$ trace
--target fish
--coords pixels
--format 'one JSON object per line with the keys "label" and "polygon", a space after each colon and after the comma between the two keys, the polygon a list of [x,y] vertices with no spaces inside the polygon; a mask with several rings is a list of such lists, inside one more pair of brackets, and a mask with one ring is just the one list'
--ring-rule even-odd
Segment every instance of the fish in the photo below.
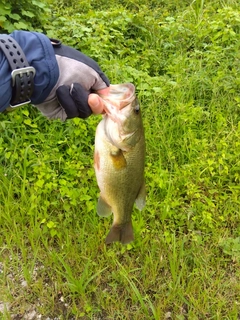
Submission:
{"label": "fish", "polygon": [[133,211],[134,203],[140,211],[144,208],[146,200],[146,192],[144,175],[145,155],[145,140],[143,123],[139,101],[135,93],[135,87],[132,83],[110,84],[110,93],[106,96],[101,96],[104,102],[104,107],[105,113],[96,128],[94,151],[94,167],[97,183],[100,190],[100,194],[97,204],[97,215],[104,217],[110,216],[113,212],[113,222],[105,241],[106,245],[115,242],[120,242],[123,244],[128,244],[134,240],[134,234],[131,216]]}

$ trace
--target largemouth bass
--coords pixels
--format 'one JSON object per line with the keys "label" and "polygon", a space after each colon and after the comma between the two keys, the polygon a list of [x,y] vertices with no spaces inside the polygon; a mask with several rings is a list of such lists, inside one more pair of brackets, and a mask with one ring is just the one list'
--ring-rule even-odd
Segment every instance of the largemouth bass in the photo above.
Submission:
{"label": "largemouth bass", "polygon": [[138,209],[142,210],[145,205],[146,191],[145,193],[144,172],[145,144],[144,131],[139,103],[135,93],[135,88],[133,84],[127,83],[128,84],[110,85],[110,94],[103,97],[106,113],[97,127],[95,139],[94,165],[97,181],[100,191],[100,195],[97,206],[97,213],[101,216],[109,216],[112,212],[114,217],[112,226],[106,238],[107,244],[117,241],[126,244],[134,240],[134,237],[131,216],[133,208],[135,202]]}

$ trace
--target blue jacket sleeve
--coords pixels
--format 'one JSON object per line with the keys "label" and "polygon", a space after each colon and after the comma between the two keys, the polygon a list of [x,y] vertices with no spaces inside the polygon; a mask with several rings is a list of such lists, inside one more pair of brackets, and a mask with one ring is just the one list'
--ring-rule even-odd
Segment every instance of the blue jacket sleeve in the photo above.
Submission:
{"label": "blue jacket sleeve", "polygon": [[[40,104],[46,99],[56,83],[59,77],[59,70],[54,51],[50,40],[43,34],[35,32],[21,31],[15,31],[9,35],[16,40],[22,49],[28,61],[29,65],[35,67],[36,73],[34,80],[34,91],[31,100],[33,104]],[[5,56],[1,50],[0,53],[0,71],[1,75],[0,80],[0,112],[4,111],[9,106],[12,94],[11,69]]]}

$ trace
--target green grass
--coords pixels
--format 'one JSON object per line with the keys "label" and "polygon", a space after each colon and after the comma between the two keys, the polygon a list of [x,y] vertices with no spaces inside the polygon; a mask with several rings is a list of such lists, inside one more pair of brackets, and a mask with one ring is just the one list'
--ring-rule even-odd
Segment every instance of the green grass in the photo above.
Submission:
{"label": "green grass", "polygon": [[106,247],[104,241],[112,222],[112,218],[99,218],[96,213],[96,205],[99,192],[93,169],[93,155],[95,128],[101,117],[94,116],[86,120],[76,119],[65,122],[45,120],[34,108],[26,107],[7,115],[0,115],[0,226],[0,319],[27,319],[31,314],[42,315],[42,319],[181,319],[240,320],[240,158],[239,37],[239,9],[235,1],[193,1],[171,1],[167,3],[152,1],[113,1],[107,9],[105,3],[92,1],[72,2],[70,6],[61,1],[59,7],[53,0],[54,16],[50,25],[45,27],[49,34],[89,54],[98,61],[113,83],[130,81],[135,83],[142,107],[147,147],[146,168],[147,204],[142,213],[134,208],[133,217],[135,241],[125,246],[117,243]]}

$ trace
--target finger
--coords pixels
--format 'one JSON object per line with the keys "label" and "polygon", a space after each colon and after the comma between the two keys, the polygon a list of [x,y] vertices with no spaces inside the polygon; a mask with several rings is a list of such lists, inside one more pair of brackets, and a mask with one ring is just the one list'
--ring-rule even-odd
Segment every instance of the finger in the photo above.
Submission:
{"label": "finger", "polygon": [[104,109],[104,105],[103,101],[98,95],[98,94],[93,93],[89,95],[88,99],[88,103],[94,115],[95,114],[99,114],[103,113]]}
{"label": "finger", "polygon": [[105,87],[107,88],[101,89],[96,91],[97,94],[104,95],[108,95],[110,91],[110,87]]}

